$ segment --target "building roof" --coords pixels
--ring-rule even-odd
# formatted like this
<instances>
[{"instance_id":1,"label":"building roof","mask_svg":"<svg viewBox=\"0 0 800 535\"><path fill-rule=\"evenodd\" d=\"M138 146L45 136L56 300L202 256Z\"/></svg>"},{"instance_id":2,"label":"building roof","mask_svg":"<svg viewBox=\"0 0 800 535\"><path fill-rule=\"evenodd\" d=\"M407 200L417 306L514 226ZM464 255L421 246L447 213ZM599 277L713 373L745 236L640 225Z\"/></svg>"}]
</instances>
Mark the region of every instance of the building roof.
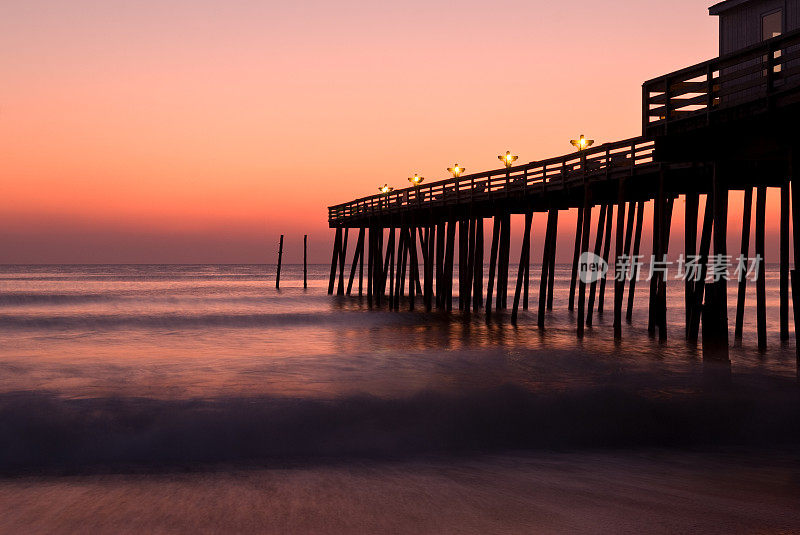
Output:
<instances>
[{"instance_id":1,"label":"building roof","mask_svg":"<svg viewBox=\"0 0 800 535\"><path fill-rule=\"evenodd\" d=\"M711 16L719 15L724 12L735 7L737 7L753 1L754 0L726 0L713 5L709 8L709 12Z\"/></svg>"}]
</instances>

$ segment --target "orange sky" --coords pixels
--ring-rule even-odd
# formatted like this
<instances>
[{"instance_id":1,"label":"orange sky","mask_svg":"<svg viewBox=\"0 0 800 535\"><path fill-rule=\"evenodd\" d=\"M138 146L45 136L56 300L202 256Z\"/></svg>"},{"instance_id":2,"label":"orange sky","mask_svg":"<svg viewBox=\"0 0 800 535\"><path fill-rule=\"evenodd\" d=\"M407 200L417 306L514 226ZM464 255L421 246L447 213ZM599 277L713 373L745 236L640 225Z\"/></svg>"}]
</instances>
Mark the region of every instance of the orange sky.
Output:
<instances>
[{"instance_id":1,"label":"orange sky","mask_svg":"<svg viewBox=\"0 0 800 535\"><path fill-rule=\"evenodd\" d=\"M472 171L497 167L496 155L510 148L526 162L570 152L568 140L583 132L602 143L640 134L641 83L646 79L717 55L716 20L707 15L707 1L679 0L667 2L409 1L396 5L365 1L282 3L250 0L25 1L4 4L0 21L0 66L4 75L0 90L0 262L273 262L277 235L287 233L287 262L301 260L302 234L310 234L311 261L328 262L331 236L326 223L326 206L375 192L378 184L406 185L406 177L418 171L430 180L444 178L446 168L457 161Z\"/></svg>"}]
</instances>

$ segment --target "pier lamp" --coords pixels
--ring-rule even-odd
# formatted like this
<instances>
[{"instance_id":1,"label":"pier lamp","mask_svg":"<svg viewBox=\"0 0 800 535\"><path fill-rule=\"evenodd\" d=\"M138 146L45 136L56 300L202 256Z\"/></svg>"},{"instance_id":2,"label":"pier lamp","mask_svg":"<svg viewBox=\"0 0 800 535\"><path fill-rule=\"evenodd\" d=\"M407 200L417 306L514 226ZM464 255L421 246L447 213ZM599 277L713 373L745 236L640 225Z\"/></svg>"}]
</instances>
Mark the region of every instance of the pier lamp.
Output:
<instances>
[{"instance_id":1,"label":"pier lamp","mask_svg":"<svg viewBox=\"0 0 800 535\"><path fill-rule=\"evenodd\" d=\"M417 187L425 181L424 177L419 176L416 172L413 177L409 177L408 179L414 187Z\"/></svg>"},{"instance_id":2,"label":"pier lamp","mask_svg":"<svg viewBox=\"0 0 800 535\"><path fill-rule=\"evenodd\" d=\"M466 168L460 167L458 163L456 163L453 167L446 169L454 176L452 177L457 178L461 176L462 172L464 172Z\"/></svg>"},{"instance_id":3,"label":"pier lamp","mask_svg":"<svg viewBox=\"0 0 800 535\"><path fill-rule=\"evenodd\" d=\"M506 168L510 168L514 162L518 159L518 156L514 155L512 155L510 151L507 151L505 155L502 155L498 156L498 159L502 160Z\"/></svg>"},{"instance_id":4,"label":"pier lamp","mask_svg":"<svg viewBox=\"0 0 800 535\"><path fill-rule=\"evenodd\" d=\"M387 195L392 192L394 188L390 186L387 184L384 185L378 188L380 193Z\"/></svg>"},{"instance_id":5,"label":"pier lamp","mask_svg":"<svg viewBox=\"0 0 800 535\"><path fill-rule=\"evenodd\" d=\"M578 151L582 151L590 147L594 144L594 140L587 139L584 135L580 135L579 139L575 139L570 141L571 144L576 147Z\"/></svg>"}]
</instances>

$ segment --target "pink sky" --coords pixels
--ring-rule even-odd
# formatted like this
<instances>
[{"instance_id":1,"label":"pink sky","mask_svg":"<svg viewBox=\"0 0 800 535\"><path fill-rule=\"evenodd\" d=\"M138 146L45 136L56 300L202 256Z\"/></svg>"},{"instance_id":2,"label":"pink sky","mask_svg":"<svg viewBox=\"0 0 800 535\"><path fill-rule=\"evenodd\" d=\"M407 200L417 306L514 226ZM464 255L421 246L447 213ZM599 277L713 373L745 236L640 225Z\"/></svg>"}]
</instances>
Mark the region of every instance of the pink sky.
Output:
<instances>
[{"instance_id":1,"label":"pink sky","mask_svg":"<svg viewBox=\"0 0 800 535\"><path fill-rule=\"evenodd\" d=\"M302 234L310 234L311 262L329 262L331 231L327 230L326 206L373 193L385 181L401 188L415 171L432 180L446 177L446 168L457 161L473 172L497 167L496 155L511 149L525 162L570 152L569 140L582 132L602 143L639 135L642 81L714 56L717 51L716 20L707 15L708 2L674 0L669 2L411 1L390 5L372 1L280 3L251 0L26 1L5 3L0 11L0 160L3 164L0 203L0 263L45 262L273 262L277 236L287 234L286 262L301 260Z\"/></svg>"}]
</instances>

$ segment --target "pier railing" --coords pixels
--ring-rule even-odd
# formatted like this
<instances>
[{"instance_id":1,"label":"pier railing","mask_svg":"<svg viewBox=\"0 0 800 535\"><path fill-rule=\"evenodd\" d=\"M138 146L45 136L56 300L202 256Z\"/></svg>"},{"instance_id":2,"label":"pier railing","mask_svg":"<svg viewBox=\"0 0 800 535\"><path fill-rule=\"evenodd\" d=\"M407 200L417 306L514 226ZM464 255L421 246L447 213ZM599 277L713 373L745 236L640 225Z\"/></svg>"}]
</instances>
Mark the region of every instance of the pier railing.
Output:
<instances>
[{"instance_id":1,"label":"pier railing","mask_svg":"<svg viewBox=\"0 0 800 535\"><path fill-rule=\"evenodd\" d=\"M607 144L580 152L514 167L478 173L394 191L388 194L378 194L329 207L329 222L333 227L373 216L380 216L411 211L419 209L468 204L520 196L546 193L550 190L560 190L581 186L588 181L603 180L636 173L645 166L654 166L653 157L654 143L640 137Z\"/></svg>"},{"instance_id":2,"label":"pier railing","mask_svg":"<svg viewBox=\"0 0 800 535\"><path fill-rule=\"evenodd\" d=\"M717 118L718 112L741 108L742 114L751 115L759 111L767 111L789 99L784 98L797 93L800 88L800 29L730 54L683 69L648 81L643 84L643 134L648 139L671 132L688 130L710 126Z\"/></svg>"}]
</instances>

